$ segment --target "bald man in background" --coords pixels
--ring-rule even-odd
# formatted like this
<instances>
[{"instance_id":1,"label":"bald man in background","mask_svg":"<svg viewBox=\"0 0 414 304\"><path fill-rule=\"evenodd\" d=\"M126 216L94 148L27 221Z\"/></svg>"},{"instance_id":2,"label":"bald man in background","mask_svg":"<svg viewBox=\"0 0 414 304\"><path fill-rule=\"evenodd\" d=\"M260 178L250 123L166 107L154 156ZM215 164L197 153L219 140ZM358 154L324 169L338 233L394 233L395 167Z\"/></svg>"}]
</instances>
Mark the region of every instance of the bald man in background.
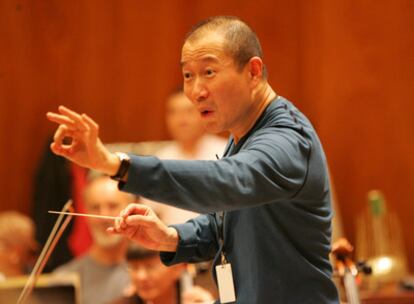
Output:
<instances>
[{"instance_id":1,"label":"bald man in background","mask_svg":"<svg viewBox=\"0 0 414 304\"><path fill-rule=\"evenodd\" d=\"M103 304L120 297L128 286L130 282L125 257L128 244L128 240L120 236L114 235L110 235L105 231L109 226L113 225L113 220L100 219L94 218L88 218L88 223L91 233L93 241L90 248L85 255L75 259L64 265L56 269L54 273L58 275L63 273L74 272L79 274L81 282L81 298L83 304ZM92 214L111 216L117 216L122 209L126 207L129 203L136 201L135 196L118 190L117 183L106 176L99 176L90 181L85 189L84 198L86 212Z\"/></svg>"}]
</instances>

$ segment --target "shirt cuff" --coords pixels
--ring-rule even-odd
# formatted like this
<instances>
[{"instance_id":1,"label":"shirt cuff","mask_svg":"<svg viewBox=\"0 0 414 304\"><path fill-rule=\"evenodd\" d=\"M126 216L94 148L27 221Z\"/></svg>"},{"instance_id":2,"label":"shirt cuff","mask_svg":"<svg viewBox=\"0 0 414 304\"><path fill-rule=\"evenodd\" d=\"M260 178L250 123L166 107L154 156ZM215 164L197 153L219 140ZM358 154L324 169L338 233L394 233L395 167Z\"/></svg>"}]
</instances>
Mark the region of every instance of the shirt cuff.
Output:
<instances>
[{"instance_id":1,"label":"shirt cuff","mask_svg":"<svg viewBox=\"0 0 414 304\"><path fill-rule=\"evenodd\" d=\"M197 251L197 242L194 227L192 223L186 223L182 224L174 225L169 226L177 230L179 238L179 240L176 252L161 252L160 255L161 260L164 264L168 266L180 263L187 262L196 255Z\"/></svg>"},{"instance_id":2,"label":"shirt cuff","mask_svg":"<svg viewBox=\"0 0 414 304\"><path fill-rule=\"evenodd\" d=\"M126 182L119 182L118 185L119 190L131 193L141 193L144 191L150 192L150 188L148 184L148 178L144 178L150 173L153 172L157 165L159 165L159 161L156 157L148 156L139 156L127 153L130 158L130 166L128 172L128 178Z\"/></svg>"}]
</instances>

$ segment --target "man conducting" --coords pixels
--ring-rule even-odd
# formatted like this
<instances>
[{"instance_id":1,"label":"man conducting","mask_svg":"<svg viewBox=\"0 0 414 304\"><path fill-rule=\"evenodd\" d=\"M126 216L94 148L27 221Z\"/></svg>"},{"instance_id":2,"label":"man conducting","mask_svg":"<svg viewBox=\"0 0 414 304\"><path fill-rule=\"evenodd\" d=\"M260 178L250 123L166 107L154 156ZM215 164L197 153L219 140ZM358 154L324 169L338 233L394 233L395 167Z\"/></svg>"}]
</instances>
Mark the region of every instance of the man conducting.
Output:
<instances>
[{"instance_id":1,"label":"man conducting","mask_svg":"<svg viewBox=\"0 0 414 304\"><path fill-rule=\"evenodd\" d=\"M329 263L331 212L329 183L324 152L314 129L306 117L289 101L275 93L267 81L260 43L256 35L245 23L234 17L213 17L198 24L187 36L182 49L181 63L184 80L184 92L198 110L207 130L215 132L229 131L231 135L223 158L215 161L180 161L111 153L104 147L98 136L98 125L85 114L79 114L61 106L58 113L48 113L48 118L59 124L51 148L55 152L81 165L101 171L119 180L121 189L178 207L205 214L183 224L166 227L147 206L130 205L120 214L123 218L120 224L108 229L113 233L121 233L149 248L162 251L161 258L168 265L183 262L195 262L215 259L215 275L217 279L222 303L232 302L249 304L278 303L338 303L337 291L331 279L331 267ZM70 145L62 143L65 136L73 139Z\"/></svg>"}]
</instances>

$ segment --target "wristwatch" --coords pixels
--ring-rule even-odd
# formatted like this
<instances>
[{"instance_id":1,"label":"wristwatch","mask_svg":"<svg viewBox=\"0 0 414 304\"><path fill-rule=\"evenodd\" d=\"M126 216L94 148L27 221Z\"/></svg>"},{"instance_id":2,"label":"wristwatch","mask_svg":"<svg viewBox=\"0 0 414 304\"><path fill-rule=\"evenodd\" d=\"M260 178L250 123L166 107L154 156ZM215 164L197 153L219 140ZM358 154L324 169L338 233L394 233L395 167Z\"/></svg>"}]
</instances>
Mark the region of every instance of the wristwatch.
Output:
<instances>
[{"instance_id":1,"label":"wristwatch","mask_svg":"<svg viewBox=\"0 0 414 304\"><path fill-rule=\"evenodd\" d=\"M127 173L129 169L130 165L130 157L125 153L119 152L114 153L116 154L120 161L120 165L118 170L116 174L110 177L113 179L117 181L122 181Z\"/></svg>"}]
</instances>

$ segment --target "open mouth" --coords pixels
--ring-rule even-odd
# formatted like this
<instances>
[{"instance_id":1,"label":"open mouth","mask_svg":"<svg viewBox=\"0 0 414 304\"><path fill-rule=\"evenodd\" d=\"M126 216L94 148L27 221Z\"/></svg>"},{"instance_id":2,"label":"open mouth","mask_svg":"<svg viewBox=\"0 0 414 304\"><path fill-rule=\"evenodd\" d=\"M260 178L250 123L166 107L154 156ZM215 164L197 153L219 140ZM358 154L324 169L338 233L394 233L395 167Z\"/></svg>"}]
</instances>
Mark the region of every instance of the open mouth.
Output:
<instances>
[{"instance_id":1,"label":"open mouth","mask_svg":"<svg viewBox=\"0 0 414 304\"><path fill-rule=\"evenodd\" d=\"M201 115L202 117L206 117L210 116L213 112L214 111L207 110L203 110L205 111L201 111Z\"/></svg>"}]
</instances>

